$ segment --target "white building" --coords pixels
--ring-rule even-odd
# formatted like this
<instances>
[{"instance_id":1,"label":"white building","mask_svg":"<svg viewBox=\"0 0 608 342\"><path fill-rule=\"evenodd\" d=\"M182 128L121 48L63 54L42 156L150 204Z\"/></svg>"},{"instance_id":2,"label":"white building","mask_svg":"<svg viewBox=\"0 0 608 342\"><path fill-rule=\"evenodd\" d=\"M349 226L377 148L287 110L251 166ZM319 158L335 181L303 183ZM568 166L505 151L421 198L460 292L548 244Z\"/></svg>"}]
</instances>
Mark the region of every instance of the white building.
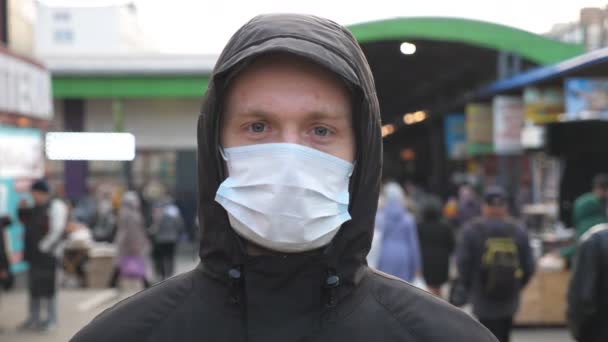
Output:
<instances>
[{"instance_id":1,"label":"white building","mask_svg":"<svg viewBox=\"0 0 608 342\"><path fill-rule=\"evenodd\" d=\"M120 4L101 6L84 6L78 7L56 6L49 6L42 2L37 2L35 29L35 54L44 59L50 56L80 56L119 55L149 52L153 51L152 44L144 37L137 20L137 11L135 5L127 2Z\"/></svg>"},{"instance_id":2,"label":"white building","mask_svg":"<svg viewBox=\"0 0 608 342\"><path fill-rule=\"evenodd\" d=\"M608 6L604 8L581 8L579 20L575 22L555 24L547 36L569 43L577 43L584 44L587 50L590 51L608 46Z\"/></svg>"},{"instance_id":3,"label":"white building","mask_svg":"<svg viewBox=\"0 0 608 342\"><path fill-rule=\"evenodd\" d=\"M34 24L36 16L36 6L34 0L7 0L8 18L7 17L8 26L8 48L12 51L24 56L32 56L34 48Z\"/></svg>"}]
</instances>

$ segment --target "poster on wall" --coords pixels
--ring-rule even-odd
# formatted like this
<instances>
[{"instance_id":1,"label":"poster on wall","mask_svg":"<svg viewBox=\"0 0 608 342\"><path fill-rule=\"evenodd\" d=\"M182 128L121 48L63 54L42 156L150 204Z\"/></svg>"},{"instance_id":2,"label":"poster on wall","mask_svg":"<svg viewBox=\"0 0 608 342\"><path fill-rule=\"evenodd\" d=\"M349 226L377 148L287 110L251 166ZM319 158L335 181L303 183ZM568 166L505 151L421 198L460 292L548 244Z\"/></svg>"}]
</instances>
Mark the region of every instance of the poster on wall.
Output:
<instances>
[{"instance_id":1,"label":"poster on wall","mask_svg":"<svg viewBox=\"0 0 608 342\"><path fill-rule=\"evenodd\" d=\"M493 118L491 105L483 103L470 103L465 106L466 125L467 151L469 155L473 155L491 154L493 151Z\"/></svg>"},{"instance_id":2,"label":"poster on wall","mask_svg":"<svg viewBox=\"0 0 608 342\"><path fill-rule=\"evenodd\" d=\"M525 115L524 117L526 122L534 124L544 124L559 121L560 117L565 112L564 103L564 90L560 87L526 87L523 93L524 111Z\"/></svg>"},{"instance_id":3,"label":"poster on wall","mask_svg":"<svg viewBox=\"0 0 608 342\"><path fill-rule=\"evenodd\" d=\"M565 119L570 121L577 120L594 120L592 119L608 120L608 78L570 78L565 80Z\"/></svg>"},{"instance_id":4,"label":"poster on wall","mask_svg":"<svg viewBox=\"0 0 608 342\"><path fill-rule=\"evenodd\" d=\"M444 121L445 143L445 147L448 159L457 160L466 158L467 154L466 124L465 116L464 113L452 113L446 115Z\"/></svg>"},{"instance_id":5,"label":"poster on wall","mask_svg":"<svg viewBox=\"0 0 608 342\"><path fill-rule=\"evenodd\" d=\"M7 237L8 255L11 265L11 272L16 273L22 272L26 269L26 265L23 259L24 243L23 235L24 231L20 223L16 220L17 214L18 204L20 200L24 195L23 193L19 193L14 180L10 179L4 179L0 178L0 216L6 215L12 218L12 225L7 228L5 237Z\"/></svg>"},{"instance_id":6,"label":"poster on wall","mask_svg":"<svg viewBox=\"0 0 608 342\"><path fill-rule=\"evenodd\" d=\"M42 136L40 130L32 128L21 128L5 126L0 125L0 178L9 178L13 179L22 178L39 178L43 176L44 170L44 162L42 140Z\"/></svg>"},{"instance_id":7,"label":"poster on wall","mask_svg":"<svg viewBox=\"0 0 608 342\"><path fill-rule=\"evenodd\" d=\"M28 59L19 57L8 51L0 46L0 112L13 114L17 114L39 119L48 120L52 118L53 114L51 90L51 79L50 72L38 64Z\"/></svg>"},{"instance_id":8,"label":"poster on wall","mask_svg":"<svg viewBox=\"0 0 608 342\"><path fill-rule=\"evenodd\" d=\"M506 96L502 95L493 97L492 106L493 116L494 118L493 131L494 152L501 155L518 154L522 152L521 137L522 128L524 123L524 108L522 98L515 96Z\"/></svg>"}]
</instances>

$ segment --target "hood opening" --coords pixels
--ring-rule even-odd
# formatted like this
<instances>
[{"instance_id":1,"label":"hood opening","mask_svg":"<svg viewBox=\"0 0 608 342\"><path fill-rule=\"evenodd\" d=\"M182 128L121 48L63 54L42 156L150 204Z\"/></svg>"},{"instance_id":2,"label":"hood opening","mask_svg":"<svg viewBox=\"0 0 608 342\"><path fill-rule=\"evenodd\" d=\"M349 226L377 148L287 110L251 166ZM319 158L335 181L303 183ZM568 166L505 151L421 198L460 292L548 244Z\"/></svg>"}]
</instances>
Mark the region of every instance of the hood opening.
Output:
<instances>
[{"instance_id":1,"label":"hood opening","mask_svg":"<svg viewBox=\"0 0 608 342\"><path fill-rule=\"evenodd\" d=\"M210 78L198 124L199 219L201 230L200 258L209 272L225 276L230 268L242 264L247 257L237 234L230 226L226 212L215 200L215 194L225 175L224 164L219 151L222 103L224 93L231 80L257 57L272 53L288 53L305 58L338 75L352 91L353 107L353 121L356 145L356 165L350 183L351 199L349 209L352 219L343 225L328 247L322 249L328 265L335 269L341 285L356 282L357 269L364 265L371 243L380 183L382 147L379 109L372 76L364 56L358 44L351 34L342 27L328 20L311 16L282 14L257 16L236 32L223 51Z\"/></svg>"}]
</instances>

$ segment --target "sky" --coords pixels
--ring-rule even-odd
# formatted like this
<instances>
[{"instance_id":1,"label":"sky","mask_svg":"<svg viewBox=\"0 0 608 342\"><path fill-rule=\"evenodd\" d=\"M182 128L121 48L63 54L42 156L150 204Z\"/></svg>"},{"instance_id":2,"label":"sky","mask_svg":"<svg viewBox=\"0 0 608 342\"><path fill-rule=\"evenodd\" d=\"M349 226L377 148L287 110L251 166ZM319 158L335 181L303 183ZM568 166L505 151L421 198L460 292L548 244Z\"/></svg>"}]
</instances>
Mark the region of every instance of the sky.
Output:
<instances>
[{"instance_id":1,"label":"sky","mask_svg":"<svg viewBox=\"0 0 608 342\"><path fill-rule=\"evenodd\" d=\"M172 53L195 53L218 54L233 33L243 24L257 14L285 12L307 13L326 17L344 25L397 17L434 16L459 17L489 21L519 28L537 33L549 32L553 24L576 21L581 7L606 7L608 0L369 0L365 1L353 0L212 0L133 0L137 7L140 26L145 34L161 52ZM79 4L125 2L121 0L41 0L47 3L64 3Z\"/></svg>"}]
</instances>

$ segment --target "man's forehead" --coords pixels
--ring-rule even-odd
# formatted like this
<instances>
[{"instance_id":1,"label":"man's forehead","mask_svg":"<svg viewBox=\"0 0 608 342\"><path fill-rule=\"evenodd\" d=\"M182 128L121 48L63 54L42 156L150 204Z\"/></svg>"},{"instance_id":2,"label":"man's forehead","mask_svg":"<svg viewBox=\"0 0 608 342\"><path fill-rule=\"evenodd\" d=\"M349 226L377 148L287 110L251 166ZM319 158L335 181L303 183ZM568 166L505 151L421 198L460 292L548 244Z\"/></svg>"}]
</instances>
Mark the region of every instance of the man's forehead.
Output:
<instances>
[{"instance_id":1,"label":"man's forehead","mask_svg":"<svg viewBox=\"0 0 608 342\"><path fill-rule=\"evenodd\" d=\"M288 70L295 70L321 77L328 81L338 83L346 89L350 93L351 88L344 79L327 67L321 65L310 59L295 54L283 52L274 52L255 57L250 62L245 62L241 67L236 69L233 74L228 78L228 88L232 87L239 79L253 74L257 74L265 72L278 72Z\"/></svg>"}]
</instances>

